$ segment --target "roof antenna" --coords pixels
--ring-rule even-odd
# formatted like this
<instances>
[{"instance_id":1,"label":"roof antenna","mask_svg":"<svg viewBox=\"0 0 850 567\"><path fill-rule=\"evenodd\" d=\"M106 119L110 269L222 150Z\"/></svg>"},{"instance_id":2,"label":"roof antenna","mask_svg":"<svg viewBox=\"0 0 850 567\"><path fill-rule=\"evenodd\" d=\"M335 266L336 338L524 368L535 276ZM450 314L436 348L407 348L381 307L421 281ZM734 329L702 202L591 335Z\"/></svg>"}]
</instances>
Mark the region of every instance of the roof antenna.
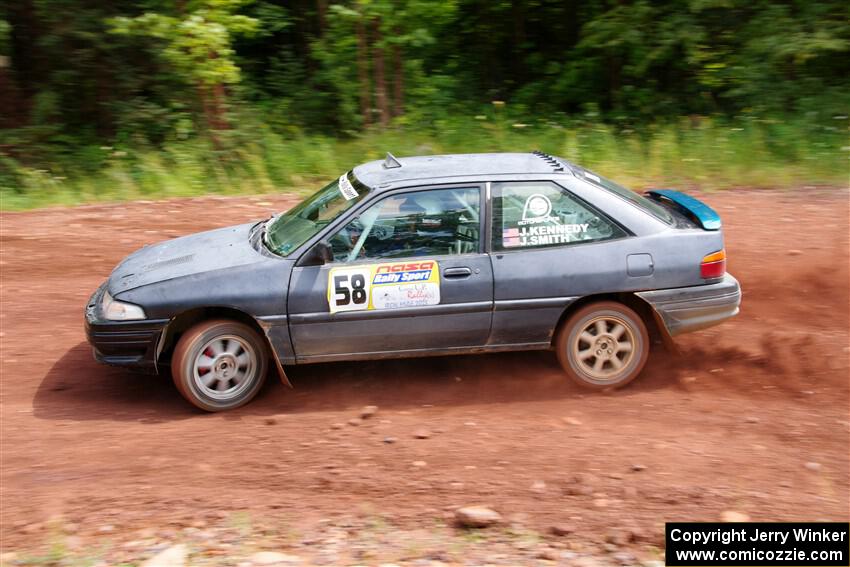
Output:
<instances>
[{"instance_id":1,"label":"roof antenna","mask_svg":"<svg viewBox=\"0 0 850 567\"><path fill-rule=\"evenodd\" d=\"M383 163L383 168L386 169L400 168L403 165L389 152L387 152L385 161Z\"/></svg>"}]
</instances>

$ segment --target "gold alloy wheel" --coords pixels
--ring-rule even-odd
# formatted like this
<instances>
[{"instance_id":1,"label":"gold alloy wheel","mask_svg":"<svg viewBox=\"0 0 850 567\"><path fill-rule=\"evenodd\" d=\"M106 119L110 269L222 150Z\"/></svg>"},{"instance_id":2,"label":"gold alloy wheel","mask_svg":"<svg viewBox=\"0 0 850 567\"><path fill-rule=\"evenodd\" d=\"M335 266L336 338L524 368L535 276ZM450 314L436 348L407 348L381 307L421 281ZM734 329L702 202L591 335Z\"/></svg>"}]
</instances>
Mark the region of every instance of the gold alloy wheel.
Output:
<instances>
[{"instance_id":1,"label":"gold alloy wheel","mask_svg":"<svg viewBox=\"0 0 850 567\"><path fill-rule=\"evenodd\" d=\"M580 370L596 381L618 381L623 371L628 369L635 355L635 335L629 322L611 315L605 315L594 318L587 322L581 332L575 334L571 347L571 355Z\"/></svg>"}]
</instances>

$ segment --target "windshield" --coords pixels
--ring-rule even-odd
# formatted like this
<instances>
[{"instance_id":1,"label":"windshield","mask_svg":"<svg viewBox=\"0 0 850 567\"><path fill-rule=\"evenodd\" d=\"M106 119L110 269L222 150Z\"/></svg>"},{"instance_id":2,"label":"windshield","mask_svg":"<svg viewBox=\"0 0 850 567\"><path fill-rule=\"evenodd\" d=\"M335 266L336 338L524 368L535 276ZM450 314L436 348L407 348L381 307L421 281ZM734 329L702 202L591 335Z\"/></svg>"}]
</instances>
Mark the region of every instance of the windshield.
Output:
<instances>
[{"instance_id":1,"label":"windshield","mask_svg":"<svg viewBox=\"0 0 850 567\"><path fill-rule=\"evenodd\" d=\"M344 212L360 201L367 191L366 187L359 183L349 171L336 180L288 211L269 221L264 239L265 244L270 251L285 257L317 233Z\"/></svg>"},{"instance_id":2,"label":"windshield","mask_svg":"<svg viewBox=\"0 0 850 567\"><path fill-rule=\"evenodd\" d=\"M575 168L584 179L613 193L629 201L635 205L659 219L668 224L672 224L674 220L673 216L662 206L612 181L597 175L583 168Z\"/></svg>"}]
</instances>

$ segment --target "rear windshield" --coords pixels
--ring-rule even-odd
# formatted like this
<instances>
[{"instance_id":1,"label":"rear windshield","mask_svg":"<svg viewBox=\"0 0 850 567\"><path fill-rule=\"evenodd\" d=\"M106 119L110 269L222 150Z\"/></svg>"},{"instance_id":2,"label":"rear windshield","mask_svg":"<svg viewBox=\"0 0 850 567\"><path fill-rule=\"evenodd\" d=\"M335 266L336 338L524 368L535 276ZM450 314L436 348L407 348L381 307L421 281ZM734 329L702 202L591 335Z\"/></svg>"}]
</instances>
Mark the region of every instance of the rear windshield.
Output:
<instances>
[{"instance_id":1,"label":"rear windshield","mask_svg":"<svg viewBox=\"0 0 850 567\"><path fill-rule=\"evenodd\" d=\"M587 181L610 192L615 194L628 201L667 224L674 224L675 219L671 213L664 207L651 200L644 197L633 191L621 186L614 182L598 175L583 168L577 167L574 170L578 175Z\"/></svg>"}]
</instances>

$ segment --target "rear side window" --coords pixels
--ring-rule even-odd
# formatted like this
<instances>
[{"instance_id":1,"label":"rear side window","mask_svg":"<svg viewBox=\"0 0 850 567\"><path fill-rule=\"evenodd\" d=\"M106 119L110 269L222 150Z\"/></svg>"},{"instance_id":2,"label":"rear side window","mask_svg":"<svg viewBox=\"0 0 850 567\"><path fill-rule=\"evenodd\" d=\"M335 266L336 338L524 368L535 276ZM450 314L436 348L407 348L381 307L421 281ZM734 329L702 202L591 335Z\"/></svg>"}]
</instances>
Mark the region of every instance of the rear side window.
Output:
<instances>
[{"instance_id":1,"label":"rear side window","mask_svg":"<svg viewBox=\"0 0 850 567\"><path fill-rule=\"evenodd\" d=\"M662 206L610 180L595 174L583 168L575 168L575 170L583 179L616 195L628 201L667 224L674 224L674 218L669 211Z\"/></svg>"},{"instance_id":2,"label":"rear side window","mask_svg":"<svg viewBox=\"0 0 850 567\"><path fill-rule=\"evenodd\" d=\"M577 199L555 183L542 181L536 182L517 182L493 183L491 192L493 208L493 221L492 248L497 251L516 249L540 248L606 240L626 236L626 232L608 218Z\"/></svg>"}]
</instances>

